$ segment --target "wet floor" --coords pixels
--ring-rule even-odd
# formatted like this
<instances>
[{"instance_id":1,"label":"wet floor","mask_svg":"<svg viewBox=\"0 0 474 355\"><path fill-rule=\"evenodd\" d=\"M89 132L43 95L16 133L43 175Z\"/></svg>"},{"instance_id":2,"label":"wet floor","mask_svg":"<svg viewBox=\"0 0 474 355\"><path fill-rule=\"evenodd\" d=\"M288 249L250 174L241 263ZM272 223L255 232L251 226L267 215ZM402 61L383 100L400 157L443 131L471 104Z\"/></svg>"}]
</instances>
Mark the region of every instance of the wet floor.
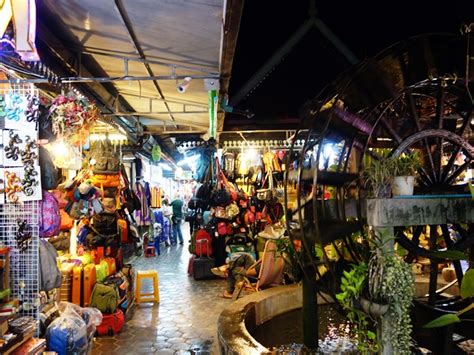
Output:
<instances>
[{"instance_id":1,"label":"wet floor","mask_svg":"<svg viewBox=\"0 0 474 355\"><path fill-rule=\"evenodd\" d=\"M232 301L218 297L225 289L225 280L220 279L216 280L196 281L187 275L188 262L190 255L187 248L190 233L185 233L185 244L167 248L161 247L161 256L149 258L139 258L132 261L137 270L157 269L159 278L160 304L144 303L135 307L131 314L127 318L129 319L120 334L113 337L99 337L95 339L92 355L114 354L218 354L218 350L216 325L219 314ZM183 232L188 229L184 225Z\"/></svg>"}]
</instances>

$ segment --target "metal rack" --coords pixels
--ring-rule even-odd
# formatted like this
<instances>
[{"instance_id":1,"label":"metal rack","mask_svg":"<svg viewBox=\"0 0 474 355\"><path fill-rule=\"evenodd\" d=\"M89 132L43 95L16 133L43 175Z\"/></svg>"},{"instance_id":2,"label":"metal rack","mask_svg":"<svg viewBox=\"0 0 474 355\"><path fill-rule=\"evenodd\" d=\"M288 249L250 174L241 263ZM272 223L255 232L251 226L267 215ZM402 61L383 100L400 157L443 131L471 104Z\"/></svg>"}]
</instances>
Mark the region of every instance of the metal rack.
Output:
<instances>
[{"instance_id":1,"label":"metal rack","mask_svg":"<svg viewBox=\"0 0 474 355\"><path fill-rule=\"evenodd\" d=\"M10 257L10 282L11 296L19 301L22 306L21 311L21 315L30 316L38 320L40 303L39 294L39 245L40 201L24 201L26 202L8 203L0 205L0 244L10 248L9 259ZM32 84L27 85L23 84L12 84L8 85L3 85L0 89L0 95L5 95L10 93L14 93L23 96L30 94L38 96L38 89ZM19 248L16 232L18 231L18 222L26 222L26 231L32 236L23 243L23 248ZM28 122L28 134L33 138L36 127L36 122ZM24 126L18 127L8 127L6 128L25 130ZM3 157L4 152L2 146L0 153ZM4 169L12 168L5 164ZM42 188L38 186L39 192ZM37 160L34 164L38 164Z\"/></svg>"},{"instance_id":2,"label":"metal rack","mask_svg":"<svg viewBox=\"0 0 474 355\"><path fill-rule=\"evenodd\" d=\"M38 269L39 261L39 226L40 204L39 200L21 203L0 205L0 243L10 248L10 285L13 297L18 298L23 305L22 310L22 314L31 316L38 320L39 299L38 295L39 291L39 273ZM18 227L18 221L23 221L26 220L31 236L27 244L26 250L22 252L18 247L18 245L15 233Z\"/></svg>"}]
</instances>

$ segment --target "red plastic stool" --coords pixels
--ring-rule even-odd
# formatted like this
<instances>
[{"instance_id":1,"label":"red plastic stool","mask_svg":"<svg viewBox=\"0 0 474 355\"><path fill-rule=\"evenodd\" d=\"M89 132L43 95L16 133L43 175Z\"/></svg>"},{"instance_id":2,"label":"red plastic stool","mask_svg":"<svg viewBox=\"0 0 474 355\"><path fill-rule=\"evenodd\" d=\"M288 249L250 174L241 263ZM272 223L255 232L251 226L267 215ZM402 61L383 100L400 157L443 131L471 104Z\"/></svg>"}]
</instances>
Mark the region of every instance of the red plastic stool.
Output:
<instances>
[{"instance_id":1,"label":"red plastic stool","mask_svg":"<svg viewBox=\"0 0 474 355\"><path fill-rule=\"evenodd\" d=\"M156 250L154 246L152 245L148 245L145 249L144 256L147 257L155 257L156 255Z\"/></svg>"}]
</instances>

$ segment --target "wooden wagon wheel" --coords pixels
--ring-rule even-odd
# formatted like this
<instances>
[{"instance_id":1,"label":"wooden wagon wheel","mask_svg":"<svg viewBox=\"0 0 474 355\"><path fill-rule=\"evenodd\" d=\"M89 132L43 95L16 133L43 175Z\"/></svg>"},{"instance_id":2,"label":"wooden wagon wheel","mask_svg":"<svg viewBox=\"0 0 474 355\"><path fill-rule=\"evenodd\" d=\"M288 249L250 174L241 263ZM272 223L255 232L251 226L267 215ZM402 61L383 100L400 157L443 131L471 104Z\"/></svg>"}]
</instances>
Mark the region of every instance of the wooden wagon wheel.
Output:
<instances>
[{"instance_id":1,"label":"wooden wagon wheel","mask_svg":"<svg viewBox=\"0 0 474 355\"><path fill-rule=\"evenodd\" d=\"M474 153L471 140L473 105L468 83L460 76L465 70L465 39L460 36L431 35L416 37L393 46L371 59L365 61L330 85L314 100L303 109L303 129L297 137L304 140L304 147L297 155L297 187L295 203L289 204L290 197L286 194L287 225L291 238L301 240L304 248L299 262L304 270L310 263L320 283L319 290L334 296L339 286L341 259L361 260L367 257L363 239L355 240L353 236L366 227L363 209L365 191L361 177L366 158L382 159L376 148L388 149L392 155L409 154L416 150L421 153L423 164L418 173L417 194L441 194L458 193L466 187L457 185L459 177L471 168ZM473 243L472 226L463 227L454 223L433 228L431 241L442 235L447 249L465 250ZM406 229L396 229L398 243L410 251L405 261L412 262L418 254L439 261L432 252L439 247L432 242L429 250L419 245L422 228L410 228L413 236L409 236ZM461 265L456 260L455 265L458 279L462 277ZM433 301L436 290L436 281L432 276L431 292ZM449 230L458 232L459 239L451 239ZM332 277L325 277L322 265Z\"/></svg>"}]
</instances>

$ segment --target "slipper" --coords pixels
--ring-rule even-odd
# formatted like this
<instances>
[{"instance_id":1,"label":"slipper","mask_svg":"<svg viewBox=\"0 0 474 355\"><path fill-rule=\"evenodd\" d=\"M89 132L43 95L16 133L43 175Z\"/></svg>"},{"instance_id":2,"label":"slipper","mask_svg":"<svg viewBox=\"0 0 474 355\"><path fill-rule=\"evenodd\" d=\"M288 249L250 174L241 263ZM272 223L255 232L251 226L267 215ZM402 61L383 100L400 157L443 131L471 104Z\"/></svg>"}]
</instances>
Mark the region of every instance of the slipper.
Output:
<instances>
[{"instance_id":1,"label":"slipper","mask_svg":"<svg viewBox=\"0 0 474 355\"><path fill-rule=\"evenodd\" d=\"M232 294L230 295L225 294L227 293L224 293L217 295L222 298L228 299L232 299L233 295Z\"/></svg>"}]
</instances>

